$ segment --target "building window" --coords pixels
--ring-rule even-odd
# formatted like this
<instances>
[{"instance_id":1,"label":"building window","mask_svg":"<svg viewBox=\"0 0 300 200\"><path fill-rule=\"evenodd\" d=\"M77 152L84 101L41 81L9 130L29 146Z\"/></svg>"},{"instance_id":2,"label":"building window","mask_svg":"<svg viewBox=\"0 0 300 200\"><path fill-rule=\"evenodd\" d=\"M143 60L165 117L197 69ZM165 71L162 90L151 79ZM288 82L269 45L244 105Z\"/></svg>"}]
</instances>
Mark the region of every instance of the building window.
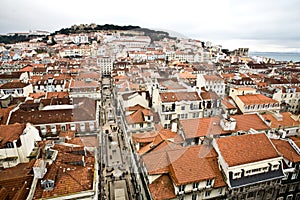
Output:
<instances>
[{"instance_id":1,"label":"building window","mask_svg":"<svg viewBox=\"0 0 300 200\"><path fill-rule=\"evenodd\" d=\"M169 115L165 115L165 120L171 120L172 119L172 115L170 113Z\"/></svg>"},{"instance_id":2,"label":"building window","mask_svg":"<svg viewBox=\"0 0 300 200\"><path fill-rule=\"evenodd\" d=\"M214 180L211 179L209 180L207 180L206 185L207 186L211 186L212 185L212 181Z\"/></svg>"},{"instance_id":3,"label":"building window","mask_svg":"<svg viewBox=\"0 0 300 200\"><path fill-rule=\"evenodd\" d=\"M272 171L280 169L279 168L279 164L274 164L276 165L272 165Z\"/></svg>"},{"instance_id":4,"label":"building window","mask_svg":"<svg viewBox=\"0 0 300 200\"><path fill-rule=\"evenodd\" d=\"M193 113L193 118L199 118L199 113L197 112L198 113Z\"/></svg>"},{"instance_id":5,"label":"building window","mask_svg":"<svg viewBox=\"0 0 300 200\"><path fill-rule=\"evenodd\" d=\"M297 172L295 172L294 174L293 172L291 179L296 179L297 177Z\"/></svg>"},{"instance_id":6,"label":"building window","mask_svg":"<svg viewBox=\"0 0 300 200\"><path fill-rule=\"evenodd\" d=\"M198 182L194 183L193 184L193 189L197 189L199 184Z\"/></svg>"},{"instance_id":7,"label":"building window","mask_svg":"<svg viewBox=\"0 0 300 200\"><path fill-rule=\"evenodd\" d=\"M184 192L185 186L186 185L180 185L179 188L179 192Z\"/></svg>"},{"instance_id":8,"label":"building window","mask_svg":"<svg viewBox=\"0 0 300 200\"><path fill-rule=\"evenodd\" d=\"M11 142L7 142L6 145L7 148L13 148L13 143Z\"/></svg>"},{"instance_id":9,"label":"building window","mask_svg":"<svg viewBox=\"0 0 300 200\"><path fill-rule=\"evenodd\" d=\"M61 126L61 131L66 131L66 126L64 125Z\"/></svg>"},{"instance_id":10,"label":"building window","mask_svg":"<svg viewBox=\"0 0 300 200\"><path fill-rule=\"evenodd\" d=\"M164 124L164 129L168 129L172 126L170 124Z\"/></svg>"},{"instance_id":11,"label":"building window","mask_svg":"<svg viewBox=\"0 0 300 200\"><path fill-rule=\"evenodd\" d=\"M297 193L295 199L296 200L300 200L300 193Z\"/></svg>"},{"instance_id":12,"label":"building window","mask_svg":"<svg viewBox=\"0 0 300 200\"><path fill-rule=\"evenodd\" d=\"M292 195L288 195L286 198L286 200L292 200L293 199L293 195L291 194Z\"/></svg>"},{"instance_id":13,"label":"building window","mask_svg":"<svg viewBox=\"0 0 300 200\"><path fill-rule=\"evenodd\" d=\"M285 193L287 186L285 185L281 187L279 193Z\"/></svg>"},{"instance_id":14,"label":"building window","mask_svg":"<svg viewBox=\"0 0 300 200\"><path fill-rule=\"evenodd\" d=\"M212 191L206 191L205 193L205 197L206 197L210 196L211 192Z\"/></svg>"},{"instance_id":15,"label":"building window","mask_svg":"<svg viewBox=\"0 0 300 200\"><path fill-rule=\"evenodd\" d=\"M181 106L181 110L185 110L185 106Z\"/></svg>"},{"instance_id":16,"label":"building window","mask_svg":"<svg viewBox=\"0 0 300 200\"><path fill-rule=\"evenodd\" d=\"M295 184L289 186L289 191L294 191L296 186Z\"/></svg>"},{"instance_id":17,"label":"building window","mask_svg":"<svg viewBox=\"0 0 300 200\"><path fill-rule=\"evenodd\" d=\"M223 192L223 188L220 188L218 191L219 194L222 194Z\"/></svg>"},{"instance_id":18,"label":"building window","mask_svg":"<svg viewBox=\"0 0 300 200\"><path fill-rule=\"evenodd\" d=\"M192 200L197 200L198 195L196 194L192 194Z\"/></svg>"},{"instance_id":19,"label":"building window","mask_svg":"<svg viewBox=\"0 0 300 200\"><path fill-rule=\"evenodd\" d=\"M247 198L253 198L254 196L254 192L249 192L247 196Z\"/></svg>"}]
</instances>

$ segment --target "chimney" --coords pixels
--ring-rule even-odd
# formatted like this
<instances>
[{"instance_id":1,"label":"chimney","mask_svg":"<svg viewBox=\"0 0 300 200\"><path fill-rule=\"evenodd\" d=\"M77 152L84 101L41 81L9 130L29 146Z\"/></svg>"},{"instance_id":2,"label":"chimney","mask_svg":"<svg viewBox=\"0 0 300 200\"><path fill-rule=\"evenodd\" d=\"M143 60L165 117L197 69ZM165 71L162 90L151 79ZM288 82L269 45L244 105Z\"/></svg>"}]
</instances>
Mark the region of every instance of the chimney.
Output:
<instances>
[{"instance_id":1,"label":"chimney","mask_svg":"<svg viewBox=\"0 0 300 200\"><path fill-rule=\"evenodd\" d=\"M39 179L43 178L47 171L46 167L45 167L46 165L44 160L40 158L41 159L38 159L36 160L34 165L33 168L34 173L34 177Z\"/></svg>"},{"instance_id":2,"label":"chimney","mask_svg":"<svg viewBox=\"0 0 300 200\"><path fill-rule=\"evenodd\" d=\"M177 132L177 122L172 122L171 127L171 131L173 132Z\"/></svg>"},{"instance_id":3,"label":"chimney","mask_svg":"<svg viewBox=\"0 0 300 200\"><path fill-rule=\"evenodd\" d=\"M220 125L224 131L234 131L236 127L236 121L235 119L230 117L231 116L227 116L226 114L223 114L221 119L220 121Z\"/></svg>"},{"instance_id":4,"label":"chimney","mask_svg":"<svg viewBox=\"0 0 300 200\"><path fill-rule=\"evenodd\" d=\"M283 116L278 112L273 112L272 114L276 119L278 121L282 121L283 120Z\"/></svg>"},{"instance_id":5,"label":"chimney","mask_svg":"<svg viewBox=\"0 0 300 200\"><path fill-rule=\"evenodd\" d=\"M146 97L146 92L142 92L141 95L145 100L147 100Z\"/></svg>"}]
</instances>

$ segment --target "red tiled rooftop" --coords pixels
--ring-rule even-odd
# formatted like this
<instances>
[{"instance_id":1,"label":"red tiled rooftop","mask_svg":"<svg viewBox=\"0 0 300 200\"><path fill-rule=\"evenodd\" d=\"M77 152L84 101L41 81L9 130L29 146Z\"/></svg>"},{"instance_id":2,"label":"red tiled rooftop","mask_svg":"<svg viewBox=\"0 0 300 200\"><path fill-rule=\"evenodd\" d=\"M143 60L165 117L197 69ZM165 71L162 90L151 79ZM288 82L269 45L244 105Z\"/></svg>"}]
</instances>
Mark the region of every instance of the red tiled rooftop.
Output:
<instances>
[{"instance_id":1,"label":"red tiled rooftop","mask_svg":"<svg viewBox=\"0 0 300 200\"><path fill-rule=\"evenodd\" d=\"M32 160L28 163L22 163L17 165L17 166L5 169L0 171L0 186L4 187L7 191L9 196L9 199L17 199L17 197L21 197L21 199L26 199L27 196L29 192L29 190L24 190L24 186L30 188L33 179L32 168L36 160Z\"/></svg>"},{"instance_id":2,"label":"red tiled rooftop","mask_svg":"<svg viewBox=\"0 0 300 200\"><path fill-rule=\"evenodd\" d=\"M8 82L0 86L0 89L12 89L19 88L23 88L29 85L30 84L19 82Z\"/></svg>"},{"instance_id":3,"label":"red tiled rooftop","mask_svg":"<svg viewBox=\"0 0 300 200\"><path fill-rule=\"evenodd\" d=\"M185 137L186 138L192 138L203 137L213 135L219 135L225 133L222 129L220 125L220 117L218 116L214 116L216 117L204 118L198 118L194 119L180 120L180 123L182 126Z\"/></svg>"},{"instance_id":4,"label":"red tiled rooftop","mask_svg":"<svg viewBox=\"0 0 300 200\"><path fill-rule=\"evenodd\" d=\"M203 76L205 80L206 79L208 81L222 81L223 79L215 75L205 75Z\"/></svg>"},{"instance_id":5,"label":"red tiled rooftop","mask_svg":"<svg viewBox=\"0 0 300 200\"><path fill-rule=\"evenodd\" d=\"M211 91L202 91L204 92L200 92L202 93L200 94L202 99L205 100L209 100L214 99L212 100L219 99L219 97L215 92Z\"/></svg>"},{"instance_id":6,"label":"red tiled rooftop","mask_svg":"<svg viewBox=\"0 0 300 200\"><path fill-rule=\"evenodd\" d=\"M263 95L264 94L248 94L246 95L237 95L238 98L246 105L263 104L271 104L278 103L278 101L272 99Z\"/></svg>"},{"instance_id":7,"label":"red tiled rooftop","mask_svg":"<svg viewBox=\"0 0 300 200\"><path fill-rule=\"evenodd\" d=\"M293 162L296 163L300 162L300 156L290 144L287 140L275 139L271 139L272 143L274 144L277 149L283 156L285 158L288 160Z\"/></svg>"},{"instance_id":8,"label":"red tiled rooftop","mask_svg":"<svg viewBox=\"0 0 300 200\"><path fill-rule=\"evenodd\" d=\"M93 188L94 172L94 165L95 161L94 157L90 156L85 156L84 160L86 166L69 164L67 163L72 160L68 159L70 158L74 161L81 161L73 158L82 158L82 155L65 152L70 150L67 148L59 147L55 146L58 151L57 159L50 165L47 167L49 168L43 179L44 180L49 179L54 180L55 184L53 190L43 190L40 180L37 184L36 190L33 199L37 199L51 197L55 197L70 194L72 194L83 191L90 190Z\"/></svg>"},{"instance_id":9,"label":"red tiled rooftop","mask_svg":"<svg viewBox=\"0 0 300 200\"><path fill-rule=\"evenodd\" d=\"M160 97L162 102L169 102L184 101L182 100L189 101L197 101L201 100L197 92L163 92L165 93L160 93Z\"/></svg>"},{"instance_id":10,"label":"red tiled rooftop","mask_svg":"<svg viewBox=\"0 0 300 200\"><path fill-rule=\"evenodd\" d=\"M205 146L201 145L202 146L197 146L187 147L183 149L170 151L168 153L168 157L170 161L170 173L173 180L176 185L183 185L190 184L194 182L200 182L200 181L212 179L216 177L216 175L207 158L212 157L217 157L216 153L212 147Z\"/></svg>"},{"instance_id":11,"label":"red tiled rooftop","mask_svg":"<svg viewBox=\"0 0 300 200\"><path fill-rule=\"evenodd\" d=\"M72 80L72 81L69 87L72 88L76 88L91 87L99 87L99 83L96 81L84 81Z\"/></svg>"},{"instance_id":12,"label":"red tiled rooftop","mask_svg":"<svg viewBox=\"0 0 300 200\"><path fill-rule=\"evenodd\" d=\"M292 114L289 112L284 112L280 113L282 116L282 120L278 120L271 114L263 114L262 117L266 120L272 121L271 122L271 128L277 128L282 127L280 128L288 127L299 126L300 124L300 122L292 118Z\"/></svg>"},{"instance_id":13,"label":"red tiled rooftop","mask_svg":"<svg viewBox=\"0 0 300 200\"><path fill-rule=\"evenodd\" d=\"M235 136L231 136L215 139L221 154L225 161L230 167L245 164L247 164L260 161L279 157L278 153L274 147L271 142L265 134L245 134L247 135Z\"/></svg>"},{"instance_id":14,"label":"red tiled rooftop","mask_svg":"<svg viewBox=\"0 0 300 200\"><path fill-rule=\"evenodd\" d=\"M247 114L243 115L236 115L230 116L236 120L236 125L235 132L240 131L248 131L252 128L256 130L268 130L269 128L257 114Z\"/></svg>"},{"instance_id":15,"label":"red tiled rooftop","mask_svg":"<svg viewBox=\"0 0 300 200\"><path fill-rule=\"evenodd\" d=\"M174 187L172 181L169 176L170 175L164 174L150 184L148 186L153 200L166 200L176 198Z\"/></svg>"},{"instance_id":16,"label":"red tiled rooftop","mask_svg":"<svg viewBox=\"0 0 300 200\"><path fill-rule=\"evenodd\" d=\"M8 142L13 142L15 140L19 139L21 134L22 134L24 129L25 129L26 125L25 124L21 124L17 123L16 124L4 125L0 125L0 148L4 148L5 144Z\"/></svg>"},{"instance_id":17,"label":"red tiled rooftop","mask_svg":"<svg viewBox=\"0 0 300 200\"><path fill-rule=\"evenodd\" d=\"M221 102L223 106L227 109L237 109L237 108L234 103L233 100L232 100L228 97L224 97L224 98Z\"/></svg>"},{"instance_id":18,"label":"red tiled rooftop","mask_svg":"<svg viewBox=\"0 0 300 200\"><path fill-rule=\"evenodd\" d=\"M169 169L169 165L170 163L167 156L167 152L175 149L179 149L183 148L179 145L166 141L164 141L154 148L152 147L149 148L153 150L146 154L142 156L142 158L145 164L147 171L150 175L165 173L168 173Z\"/></svg>"}]
</instances>

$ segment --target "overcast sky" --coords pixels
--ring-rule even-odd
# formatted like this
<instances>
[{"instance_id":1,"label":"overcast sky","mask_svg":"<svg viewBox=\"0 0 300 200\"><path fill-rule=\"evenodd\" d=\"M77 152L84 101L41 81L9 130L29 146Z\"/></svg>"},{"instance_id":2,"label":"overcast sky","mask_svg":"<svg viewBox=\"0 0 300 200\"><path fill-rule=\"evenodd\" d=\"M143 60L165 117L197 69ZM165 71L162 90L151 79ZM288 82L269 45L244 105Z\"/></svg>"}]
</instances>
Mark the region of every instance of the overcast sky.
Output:
<instances>
[{"instance_id":1,"label":"overcast sky","mask_svg":"<svg viewBox=\"0 0 300 200\"><path fill-rule=\"evenodd\" d=\"M175 31L184 35L187 37L204 41L210 41L214 44L219 44L226 48L232 49L240 47L249 47L251 51L295 51L300 52L300 0L186 0L182 1L174 0L153 0L149 1L135 0L43 0L0 0L0 33L16 32L32 30L44 30L52 32L60 29L64 27L69 27L74 24L86 24L95 23L101 25L105 24L128 25L134 25L149 28L157 28Z\"/></svg>"}]
</instances>

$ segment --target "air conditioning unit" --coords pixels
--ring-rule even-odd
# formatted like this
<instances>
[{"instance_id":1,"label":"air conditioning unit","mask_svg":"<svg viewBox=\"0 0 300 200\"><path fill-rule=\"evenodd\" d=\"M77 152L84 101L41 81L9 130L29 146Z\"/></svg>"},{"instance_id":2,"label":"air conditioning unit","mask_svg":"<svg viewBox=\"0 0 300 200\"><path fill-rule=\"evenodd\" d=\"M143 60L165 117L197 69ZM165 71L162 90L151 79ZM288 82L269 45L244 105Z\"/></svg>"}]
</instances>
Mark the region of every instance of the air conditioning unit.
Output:
<instances>
[{"instance_id":1,"label":"air conditioning unit","mask_svg":"<svg viewBox=\"0 0 300 200\"><path fill-rule=\"evenodd\" d=\"M211 188L213 186L211 185L207 185L206 188Z\"/></svg>"},{"instance_id":2,"label":"air conditioning unit","mask_svg":"<svg viewBox=\"0 0 300 200\"><path fill-rule=\"evenodd\" d=\"M197 191L197 188L193 188L192 192L193 190L194 192Z\"/></svg>"},{"instance_id":3,"label":"air conditioning unit","mask_svg":"<svg viewBox=\"0 0 300 200\"><path fill-rule=\"evenodd\" d=\"M184 194L184 191L179 191L178 194L180 195Z\"/></svg>"}]
</instances>

